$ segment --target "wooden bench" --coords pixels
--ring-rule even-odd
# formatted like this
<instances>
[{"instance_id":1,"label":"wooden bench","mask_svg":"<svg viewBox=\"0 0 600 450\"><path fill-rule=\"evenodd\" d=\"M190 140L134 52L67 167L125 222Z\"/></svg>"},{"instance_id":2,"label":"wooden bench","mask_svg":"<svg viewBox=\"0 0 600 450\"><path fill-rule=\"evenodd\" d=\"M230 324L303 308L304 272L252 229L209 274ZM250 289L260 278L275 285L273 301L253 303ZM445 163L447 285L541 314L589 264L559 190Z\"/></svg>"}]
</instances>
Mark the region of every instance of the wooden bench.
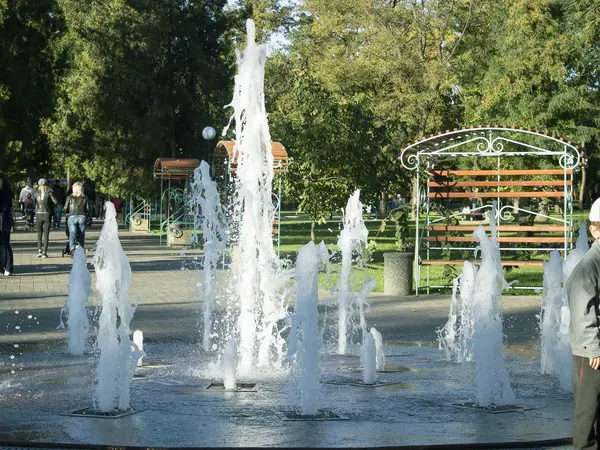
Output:
<instances>
[{"instance_id":1,"label":"wooden bench","mask_svg":"<svg viewBox=\"0 0 600 450\"><path fill-rule=\"evenodd\" d=\"M419 253L426 256L418 259L421 266L462 265L465 260L455 256L456 252L474 251L478 243L472 234L480 225L459 223L463 217L480 217L489 222L492 201L496 201L502 215L497 217L496 236L502 256L502 267L542 266L542 261L525 258L517 259L506 259L506 252L520 252L521 257L534 251L565 250L572 246L572 225L567 218L567 204L571 201L573 181L572 170L555 169L521 170L501 170L434 170L428 172L427 189L428 207L435 202L446 214L445 219L432 219L428 208L425 225L422 229L421 246L425 249ZM560 200L564 217L558 218L516 205L508 204L512 199L541 199ZM455 203L469 199L480 204L473 209L471 204L467 214L465 206ZM448 253L450 258L440 258L434 253ZM521 214L525 219L524 224L515 223ZM484 226L489 237L491 228L488 222ZM550 223L535 224L540 218ZM481 261L470 261L477 264Z\"/></svg>"}]
</instances>

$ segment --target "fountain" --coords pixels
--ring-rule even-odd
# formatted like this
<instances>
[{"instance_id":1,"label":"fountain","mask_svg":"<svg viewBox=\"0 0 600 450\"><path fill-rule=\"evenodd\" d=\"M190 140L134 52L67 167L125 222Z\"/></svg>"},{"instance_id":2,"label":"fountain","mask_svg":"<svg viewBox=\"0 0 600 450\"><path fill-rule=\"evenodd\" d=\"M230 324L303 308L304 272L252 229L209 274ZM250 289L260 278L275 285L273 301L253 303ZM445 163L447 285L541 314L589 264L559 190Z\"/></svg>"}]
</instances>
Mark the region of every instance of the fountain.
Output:
<instances>
[{"instance_id":1,"label":"fountain","mask_svg":"<svg viewBox=\"0 0 600 450\"><path fill-rule=\"evenodd\" d=\"M224 381L223 382L225 389L230 390L236 390L236 369L238 357L237 350L237 343L232 339L226 344L222 362L223 364Z\"/></svg>"},{"instance_id":2,"label":"fountain","mask_svg":"<svg viewBox=\"0 0 600 450\"><path fill-rule=\"evenodd\" d=\"M299 249L296 264L296 277L298 285L298 297L294 315L292 317L292 324L289 343L289 350L288 355L292 358L293 366L299 380L300 404L300 413L305 416L317 414L318 408L317 402L320 390L320 374L319 359L320 337L318 322L318 274L320 265L324 262L328 261L330 256L322 241L317 248L312 241Z\"/></svg>"},{"instance_id":3,"label":"fountain","mask_svg":"<svg viewBox=\"0 0 600 450\"><path fill-rule=\"evenodd\" d=\"M97 342L100 355L97 370L98 380L95 397L95 407L99 412L126 411L130 409L130 387L137 362L141 356L141 351L131 344L129 325L140 299L133 305L129 304L128 292L131 279L131 267L119 241L115 207L111 202L105 202L106 214L93 262L96 272L96 287L102 299L102 309L99 319L99 326Z\"/></svg>"},{"instance_id":4,"label":"fountain","mask_svg":"<svg viewBox=\"0 0 600 450\"><path fill-rule=\"evenodd\" d=\"M235 118L235 144L234 152L237 164L233 210L233 227L236 231L237 248L233 266L236 304L229 307L238 312L237 329L241 370L251 374L256 366L280 368L285 359L284 343L279 326L279 321L286 316L284 288L292 274L283 270L273 246L272 229L275 211L272 203L273 159L271 151L271 141L264 102L264 68L266 60L266 47L255 43L255 25L250 19L246 23L248 42L242 54L238 54L238 72L236 76L233 100L228 106L233 107L234 111L230 121ZM227 133L229 124L222 133Z\"/></svg>"},{"instance_id":5,"label":"fountain","mask_svg":"<svg viewBox=\"0 0 600 450\"><path fill-rule=\"evenodd\" d=\"M88 299L92 293L91 280L91 276L87 268L86 257L83 247L77 247L74 254L72 267L68 282L69 292L66 302L65 307L61 309L59 328L66 328L68 332L68 350L71 355L78 356L83 355L87 342L89 325L89 321L85 307ZM66 315L66 327L63 322L62 317Z\"/></svg>"},{"instance_id":6,"label":"fountain","mask_svg":"<svg viewBox=\"0 0 600 450\"><path fill-rule=\"evenodd\" d=\"M371 327L370 332L374 338L376 350L375 349L376 357L376 369L381 371L385 370L385 355L383 343L382 333L378 331L375 327Z\"/></svg>"},{"instance_id":7,"label":"fountain","mask_svg":"<svg viewBox=\"0 0 600 450\"><path fill-rule=\"evenodd\" d=\"M374 384L376 380L376 349L375 340L372 334L368 333L365 337L361 351L361 360L363 367L363 384Z\"/></svg>"},{"instance_id":8,"label":"fountain","mask_svg":"<svg viewBox=\"0 0 600 450\"><path fill-rule=\"evenodd\" d=\"M479 226L473 234L480 244L482 262L479 269L466 260L460 280L454 282L451 307L448 322L438 333L439 347L445 350L447 358L455 357L458 362L474 363L476 405L483 407L507 405L515 401L515 396L511 387L503 356L503 341L502 318L500 312L501 293L508 285L504 278L496 237L495 222L495 204L490 217L491 231L491 239L487 237L483 227ZM456 317L457 304L456 289L460 282L461 306L460 318ZM460 323L457 329L458 319Z\"/></svg>"},{"instance_id":9,"label":"fountain","mask_svg":"<svg viewBox=\"0 0 600 450\"><path fill-rule=\"evenodd\" d=\"M376 284L375 280L368 278L363 283L359 292L356 296L351 289L351 276L352 261L355 254L359 255L360 262L365 263L364 253L368 253L368 232L363 219L363 206L359 199L360 190L356 190L349 198L343 216L343 227L338 240L341 256L341 266L338 283L337 301L338 309L338 354L347 354L348 337L353 335L352 315L356 309L359 315L359 325L361 332L361 342L364 341L367 329L364 313L367 297Z\"/></svg>"},{"instance_id":10,"label":"fountain","mask_svg":"<svg viewBox=\"0 0 600 450\"><path fill-rule=\"evenodd\" d=\"M168 296L164 298L146 285L149 298L135 313L127 298L131 272L117 236L113 205L107 204L107 217L96 255L97 290L103 304L100 320L97 396L98 411L135 407L137 415L113 421L67 417L64 411L90 396L92 361L67 359L62 345L58 351L45 341L43 322L37 335L25 329L29 317L6 309L12 299L2 298L0 320L11 348L1 347L0 369L6 376L0 382L0 440L35 442L37 446L115 446L231 447L254 446L289 447L379 447L441 444L477 446L524 441L570 437L572 400L553 391L528 358L510 360L508 368L514 376L514 390L528 402L529 414L489 416L489 411L466 411L453 405L472 392L472 384L464 379L463 368L470 362L495 364L480 357L486 349L498 360L498 340L488 337L481 324L500 334L498 304L501 285L495 262L487 256L494 249L482 242L484 262L480 270L466 264L459 284L461 305L455 304L455 329L465 364L449 364L431 344L434 340L433 317L439 309L439 299L421 298L412 302L386 302L374 294L369 311L365 306L373 281L365 282L356 296L347 284L345 328L340 335L347 337L343 355L317 352L322 331L316 324L316 264L303 263L301 254L296 269L299 284L296 317L290 321L284 298L291 272L286 272L272 250L269 157L265 142L268 132L262 99L263 50L254 43L254 27L249 23L249 45L239 60L240 67L234 99L239 165L232 235L237 239L239 258L234 258L231 295L226 304L212 303L208 352L199 351L194 316ZM280 422L276 412L289 403L289 360L284 356L286 327L292 321L289 342L301 393L299 411L314 412L316 405L347 414L347 422L340 422L329 414L298 418L302 420L332 420L325 423ZM153 360L168 363L139 368L148 376L130 381L139 353L129 340L130 327L142 327L146 336L144 347ZM391 366L410 363L410 370L386 373L390 383L375 382L376 372L384 356L379 332L386 334L385 357ZM360 366L357 353L348 351L360 332L364 343L363 378L362 388L348 383ZM158 271L147 278L179 288L182 282L180 272ZM264 383L260 389L243 392L237 379L237 370ZM217 329L213 314L231 318L227 334ZM227 389L208 390L207 381L221 376ZM318 384L318 374L344 380L346 384ZM207 370L212 362L216 373L200 376L195 369ZM355 328L351 329L353 314L362 316ZM367 333L366 318L378 328ZM135 251L134 238L122 241ZM486 346L477 345L476 339L492 341ZM349 268L352 257L346 255L344 268ZM52 307L43 302L38 314ZM192 330L181 340L180 330ZM353 208L345 208L345 222ZM360 223L357 207L356 220L347 227ZM56 307L51 313L53 329ZM39 339L39 348L29 341ZM480 298L491 305L479 305Z\"/></svg>"},{"instance_id":11,"label":"fountain","mask_svg":"<svg viewBox=\"0 0 600 450\"><path fill-rule=\"evenodd\" d=\"M226 247L229 233L225 215L222 207L216 183L209 177L210 166L203 160L200 166L195 169L193 181L191 185L192 195L190 202L191 211L194 217L194 231L191 244L196 244L198 237L197 230L201 229L203 238L203 283L198 283L198 287L203 286L203 332L202 345L205 352L211 351L212 315L216 300L214 292L214 287L216 283L216 269L220 254Z\"/></svg>"},{"instance_id":12,"label":"fountain","mask_svg":"<svg viewBox=\"0 0 600 450\"><path fill-rule=\"evenodd\" d=\"M571 392L572 386L572 357L569 332L570 318L570 313L566 291L564 287L573 269L581 260L589 248L585 223L580 228L578 238L574 249L570 251L563 264L558 251L551 251L549 263L544 261L544 277L542 303L540 314L541 368L541 373L553 375L558 378L561 389L567 392Z\"/></svg>"}]
</instances>

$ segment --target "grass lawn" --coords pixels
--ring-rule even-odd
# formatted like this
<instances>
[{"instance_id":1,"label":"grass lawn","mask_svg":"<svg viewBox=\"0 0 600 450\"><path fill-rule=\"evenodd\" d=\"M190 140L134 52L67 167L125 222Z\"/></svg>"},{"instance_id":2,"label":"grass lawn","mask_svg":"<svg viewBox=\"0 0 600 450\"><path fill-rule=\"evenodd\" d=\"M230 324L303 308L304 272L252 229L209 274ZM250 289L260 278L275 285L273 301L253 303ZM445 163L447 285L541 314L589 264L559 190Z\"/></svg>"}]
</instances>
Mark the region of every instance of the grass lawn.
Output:
<instances>
[{"instance_id":1,"label":"grass lawn","mask_svg":"<svg viewBox=\"0 0 600 450\"><path fill-rule=\"evenodd\" d=\"M388 223L384 231L380 232L381 220L375 219L366 219L365 223L369 232L369 241L374 244L372 248L371 258L365 267L355 270L354 289L358 289L366 277L373 277L377 282L374 292L383 292L383 253L396 251L394 223ZM282 212L280 255L282 259L288 259L293 265L299 248L310 241L311 227L311 222L291 211ZM340 218L335 218L323 224L316 224L316 243L323 241L331 253L337 252L332 260L333 264L331 274L320 273L320 286L327 288L334 288L337 283L337 274L340 268L340 256L338 252L337 242L342 226ZM436 288L431 292L450 292L452 281L461 271L461 266L421 266L421 283L420 292L425 292L425 286L448 286L444 289ZM542 286L543 270L541 266L505 267L505 277L508 282L518 281L515 287L537 287ZM579 226L588 217L588 211L573 213L573 220L576 240ZM549 256L548 252L537 252L530 257L534 260L548 260ZM511 294L535 294L534 290L516 288L507 292ZM410 222L410 237L415 235L415 222ZM159 234L157 225L153 223L153 234ZM447 259L433 253L431 259ZM452 258L461 260L465 257L454 256ZM472 254L466 254L468 258L473 259Z\"/></svg>"},{"instance_id":2,"label":"grass lawn","mask_svg":"<svg viewBox=\"0 0 600 450\"><path fill-rule=\"evenodd\" d=\"M365 223L369 232L369 241L375 241L375 245L371 260L364 269L360 270L356 277L356 289L368 275L374 278L377 282L374 292L383 292L383 256L385 252L395 251L394 224L389 222L384 232L378 232L382 221L366 219ZM284 219L281 225L281 235L280 254L282 258L288 259L293 263L299 248L310 240L310 233L311 225L310 221L294 217L284 213ZM519 281L513 285L518 288L507 292L513 294L533 294L537 292L530 289L517 289L520 287L542 287L543 275L543 268L535 266L525 266L521 267L505 267L505 277L508 282ZM450 292L453 278L459 274L462 266L421 266L421 285L420 292L425 292L424 286L449 286L445 289L433 289L432 292ZM315 232L317 243L323 241L331 252L338 252L337 241L341 228L341 220L335 219L323 224L317 224ZM333 260L334 264L331 275L326 279L325 274L321 274L321 281L328 288L336 286L340 260L339 255ZM575 240L580 223L587 218L588 212L574 213L573 222L575 226ZM549 252L536 252L531 256L531 260L549 260ZM414 222L410 222L410 237L415 235Z\"/></svg>"}]
</instances>

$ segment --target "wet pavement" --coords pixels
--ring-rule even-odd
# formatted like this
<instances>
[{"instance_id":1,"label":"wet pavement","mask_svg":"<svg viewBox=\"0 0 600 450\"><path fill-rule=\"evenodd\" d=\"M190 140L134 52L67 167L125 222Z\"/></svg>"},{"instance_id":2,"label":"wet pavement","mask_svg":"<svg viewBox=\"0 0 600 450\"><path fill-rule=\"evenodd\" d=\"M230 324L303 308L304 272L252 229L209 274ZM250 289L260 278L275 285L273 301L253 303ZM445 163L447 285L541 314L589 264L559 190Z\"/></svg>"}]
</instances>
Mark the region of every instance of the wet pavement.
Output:
<instances>
[{"instance_id":1,"label":"wet pavement","mask_svg":"<svg viewBox=\"0 0 600 450\"><path fill-rule=\"evenodd\" d=\"M493 412L467 407L475 396L472 369L445 361L445 354L437 349L435 330L446 321L450 299L446 296L394 297L372 294L366 322L383 333L387 372L378 373L378 387L367 387L361 384L360 359L356 348L343 357L332 352L327 333L320 359L322 370L319 406L327 420L288 420L298 403L296 383L285 369L238 375L238 381L257 385L242 392L206 389L211 383L223 381L213 355L199 351L197 326L199 302L193 294L200 276L197 270L184 270L197 255L158 246L158 237L121 232L121 240L132 265L133 279L130 295L132 301L139 295L142 300L131 326L144 331L146 359L131 387L131 404L135 413L118 419L69 416L73 411L92 406L97 356L92 349L84 358L67 356L64 330L57 330L59 312L66 298L70 259L59 257L65 236L61 230L53 232L49 259L35 259L32 233L15 233L16 272L13 277L0 278L0 443L0 449L31 442L39 446L81 448L87 446L192 447L422 447L452 445L456 448L511 447L520 442L523 448L567 448L572 428L573 401L570 394L560 392L557 381L539 374L539 342L537 324L540 298L535 296L505 296L503 301L506 341L505 357L517 399L513 412ZM97 240L99 226L95 226L88 235L88 243ZM321 313L331 296L322 292ZM91 316L99 299L94 295L90 300Z\"/></svg>"}]
</instances>

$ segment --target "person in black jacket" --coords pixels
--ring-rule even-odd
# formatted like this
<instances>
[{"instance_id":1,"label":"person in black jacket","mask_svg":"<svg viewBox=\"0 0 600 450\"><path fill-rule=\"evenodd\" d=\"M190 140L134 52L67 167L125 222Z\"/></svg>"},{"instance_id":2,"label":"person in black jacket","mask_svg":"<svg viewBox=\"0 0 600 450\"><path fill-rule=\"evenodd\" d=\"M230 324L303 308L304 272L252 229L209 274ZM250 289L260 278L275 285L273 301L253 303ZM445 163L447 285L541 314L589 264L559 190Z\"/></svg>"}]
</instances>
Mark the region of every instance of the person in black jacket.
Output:
<instances>
[{"instance_id":1,"label":"person in black jacket","mask_svg":"<svg viewBox=\"0 0 600 450\"><path fill-rule=\"evenodd\" d=\"M72 185L73 193L67 197L63 211L68 215L67 223L69 231L69 245L72 256L74 254L76 237L78 237L79 245L84 246L86 223L91 212L88 198L84 195L82 182L77 182Z\"/></svg>"},{"instance_id":2,"label":"person in black jacket","mask_svg":"<svg viewBox=\"0 0 600 450\"><path fill-rule=\"evenodd\" d=\"M46 179L42 178L38 181L39 188L35 195L36 228L37 234L38 253L37 258L47 258L48 256L47 252L49 241L49 235L52 218L57 201L53 193L48 187Z\"/></svg>"},{"instance_id":3,"label":"person in black jacket","mask_svg":"<svg viewBox=\"0 0 600 450\"><path fill-rule=\"evenodd\" d=\"M14 223L14 213L12 208L13 194L8 177L0 169L0 275L8 276L12 274L14 261L12 248L10 242L10 237L11 229Z\"/></svg>"}]
</instances>

